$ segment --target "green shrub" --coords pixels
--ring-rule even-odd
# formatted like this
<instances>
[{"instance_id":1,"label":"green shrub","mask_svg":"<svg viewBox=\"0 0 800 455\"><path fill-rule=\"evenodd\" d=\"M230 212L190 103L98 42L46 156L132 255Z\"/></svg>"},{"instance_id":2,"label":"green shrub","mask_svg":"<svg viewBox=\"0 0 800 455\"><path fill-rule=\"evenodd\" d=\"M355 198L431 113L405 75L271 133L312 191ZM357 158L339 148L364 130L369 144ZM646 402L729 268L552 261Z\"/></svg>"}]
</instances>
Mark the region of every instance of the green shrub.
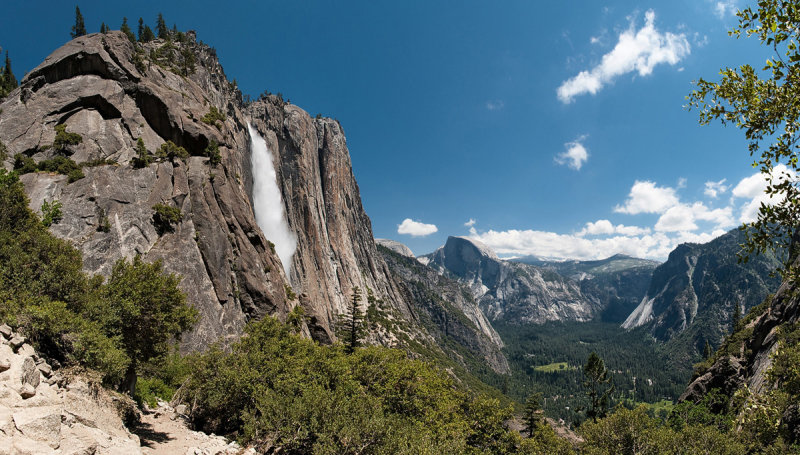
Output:
<instances>
[{"instance_id":1,"label":"green shrub","mask_svg":"<svg viewBox=\"0 0 800 455\"><path fill-rule=\"evenodd\" d=\"M141 407L144 402L150 407L153 408L157 407L159 399L165 401L169 402L172 398L175 392L174 388L170 387L158 378L147 378L145 377L138 380L136 384L136 392L133 398L134 398Z\"/></svg>"},{"instance_id":2,"label":"green shrub","mask_svg":"<svg viewBox=\"0 0 800 455\"><path fill-rule=\"evenodd\" d=\"M215 106L211 106L208 113L204 115L201 119L202 122L216 127L221 129L221 125L216 122L226 120L225 114L218 110Z\"/></svg>"},{"instance_id":3,"label":"green shrub","mask_svg":"<svg viewBox=\"0 0 800 455\"><path fill-rule=\"evenodd\" d=\"M49 227L53 224L57 224L61 220L63 215L61 209L62 205L60 201L54 200L53 199L52 203L45 200L42 204L41 208L42 216L42 223L45 227Z\"/></svg>"},{"instance_id":4,"label":"green shrub","mask_svg":"<svg viewBox=\"0 0 800 455\"><path fill-rule=\"evenodd\" d=\"M8 156L8 150L4 143L0 140L0 162L4 161Z\"/></svg>"},{"instance_id":5,"label":"green shrub","mask_svg":"<svg viewBox=\"0 0 800 455\"><path fill-rule=\"evenodd\" d=\"M159 203L153 206L154 213L152 217L153 223L160 236L165 233L174 231L173 225L182 222L182 215L180 209L178 208Z\"/></svg>"},{"instance_id":6,"label":"green shrub","mask_svg":"<svg viewBox=\"0 0 800 455\"><path fill-rule=\"evenodd\" d=\"M62 153L67 151L69 146L81 144L82 140L82 136L77 133L67 133L65 124L59 124L54 127L56 134L52 147L56 152Z\"/></svg>"},{"instance_id":7,"label":"green shrub","mask_svg":"<svg viewBox=\"0 0 800 455\"><path fill-rule=\"evenodd\" d=\"M162 160L168 160L174 162L176 158L183 160L187 159L190 156L186 149L173 143L172 141L168 141L161 145L156 153L157 157Z\"/></svg>"},{"instance_id":8,"label":"green shrub","mask_svg":"<svg viewBox=\"0 0 800 455\"><path fill-rule=\"evenodd\" d=\"M37 171L37 166L35 160L28 156L18 153L14 155L14 159L13 168L20 174L25 174Z\"/></svg>"},{"instance_id":9,"label":"green shrub","mask_svg":"<svg viewBox=\"0 0 800 455\"><path fill-rule=\"evenodd\" d=\"M135 149L137 156L132 159L132 163L135 168L141 168L149 166L153 159L152 155L150 154L145 145L142 138L138 136Z\"/></svg>"},{"instance_id":10,"label":"green shrub","mask_svg":"<svg viewBox=\"0 0 800 455\"><path fill-rule=\"evenodd\" d=\"M219 145L216 140L212 139L209 144L204 151L204 156L209 157L209 163L213 166L220 164L222 158L221 154L219 150Z\"/></svg>"},{"instance_id":11,"label":"green shrub","mask_svg":"<svg viewBox=\"0 0 800 455\"><path fill-rule=\"evenodd\" d=\"M271 445L287 453L391 453L406 454L429 453L507 453L515 450L520 441L519 435L505 427L504 422L511 417L511 410L499 406L496 400L473 396L457 387L449 376L422 361L409 359L404 352L380 347L363 348L348 356L341 345L321 346L292 333L294 329L269 316L250 324L245 328L247 335L232 345L229 352L213 345L206 353L192 358L192 372L182 390L181 398L194 406L190 411L193 424L207 431L238 437L241 442L255 444L258 450Z\"/></svg>"}]
</instances>

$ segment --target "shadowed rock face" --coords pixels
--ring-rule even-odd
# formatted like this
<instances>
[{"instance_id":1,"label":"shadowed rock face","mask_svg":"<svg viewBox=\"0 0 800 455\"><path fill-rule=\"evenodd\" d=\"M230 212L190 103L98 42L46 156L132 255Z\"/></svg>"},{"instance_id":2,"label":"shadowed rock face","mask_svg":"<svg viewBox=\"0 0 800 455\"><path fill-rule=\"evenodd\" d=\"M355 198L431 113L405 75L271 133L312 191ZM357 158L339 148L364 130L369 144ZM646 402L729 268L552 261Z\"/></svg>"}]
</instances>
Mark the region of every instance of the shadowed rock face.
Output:
<instances>
[{"instance_id":1,"label":"shadowed rock face","mask_svg":"<svg viewBox=\"0 0 800 455\"><path fill-rule=\"evenodd\" d=\"M765 392L769 386L766 374L772 364L772 355L778 347L778 333L782 326L785 330L800 322L800 295L798 291L798 284L784 281L765 309L746 325L746 329L752 334L743 340L738 348L738 355L721 355L710 368L692 381L680 398L680 401L688 400L696 402L701 400L709 390L717 389L730 397L743 385L747 385L751 391L758 393ZM795 261L794 267L800 266L800 261ZM737 350L732 348L729 352Z\"/></svg>"},{"instance_id":2,"label":"shadowed rock face","mask_svg":"<svg viewBox=\"0 0 800 455\"><path fill-rule=\"evenodd\" d=\"M729 331L734 305L740 305L745 313L752 307L762 302L767 295L779 286L779 278L769 276L780 263L771 255L752 256L746 264L739 262L737 255L744 240L744 233L736 229L706 244L682 244L671 252L667 261L655 269L648 291L640 304L628 317L623 324L624 329L645 326L658 341L669 341L683 333L690 350L701 351L707 339L715 347Z\"/></svg>"}]
</instances>

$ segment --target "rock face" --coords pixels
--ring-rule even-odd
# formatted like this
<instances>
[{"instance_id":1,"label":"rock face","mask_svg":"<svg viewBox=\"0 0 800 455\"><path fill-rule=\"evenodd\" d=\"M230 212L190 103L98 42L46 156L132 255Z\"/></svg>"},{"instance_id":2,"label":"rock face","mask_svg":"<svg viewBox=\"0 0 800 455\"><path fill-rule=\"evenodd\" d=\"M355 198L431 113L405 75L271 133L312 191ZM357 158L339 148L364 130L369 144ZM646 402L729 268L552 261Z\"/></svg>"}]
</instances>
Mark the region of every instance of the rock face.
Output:
<instances>
[{"instance_id":1,"label":"rock face","mask_svg":"<svg viewBox=\"0 0 800 455\"><path fill-rule=\"evenodd\" d=\"M578 283L545 268L501 260L486 246L465 237L449 237L445 245L433 253L424 257L431 266L443 273L447 273L469 287L485 315L491 320L501 320L513 323L540 323L565 320L590 321L601 309L599 300L583 294Z\"/></svg>"},{"instance_id":2,"label":"rock face","mask_svg":"<svg viewBox=\"0 0 800 455\"><path fill-rule=\"evenodd\" d=\"M452 351L450 347L454 342L462 347L481 363L486 362L496 373L507 374L511 371L507 360L501 351L503 342L482 312L468 289L456 281L439 274L436 270L394 250L380 245L379 250L407 298L413 305L420 322L434 338L437 344L453 359L469 369L470 365L465 364L461 353Z\"/></svg>"},{"instance_id":3,"label":"rock face","mask_svg":"<svg viewBox=\"0 0 800 455\"><path fill-rule=\"evenodd\" d=\"M14 153L28 156L39 162L62 153L82 165L85 178L70 183L67 176L40 172L28 173L22 177L34 211L39 211L44 201L59 200L64 219L50 228L55 235L70 240L82 251L87 272L108 275L116 260L140 254L148 261L162 260L166 270L183 276L181 287L202 315L198 326L182 338L184 350L200 349L217 340L238 337L247 320L269 314L282 318L294 307L301 304L308 318L307 334L325 343L334 339L333 322L349 300L354 286L373 293L387 312L412 322L412 311L376 249L370 221L362 207L343 131L336 120L310 117L305 111L271 95L245 105L235 85L228 81L212 49L196 42L191 31L186 41L167 44L163 39L136 45L117 31L79 37L62 46L23 79L21 85L0 103L0 139L11 152L3 165L11 169ZM287 275L270 239L266 238L256 221L252 201L254 177L251 168L249 123L254 127L270 148L289 226L298 240ZM157 159L149 165L135 167L139 137L151 155L169 140L192 155L185 159ZM165 231L155 228L153 205L162 203L181 210L182 220ZM82 141L59 150L53 148L56 124L82 136ZM157 55L180 55L191 52L198 62L193 72L180 69ZM222 162L213 165L207 156L216 143ZM386 331L379 341L390 345L396 340ZM216 119L209 118L213 108L223 114Z\"/></svg>"},{"instance_id":4,"label":"rock face","mask_svg":"<svg viewBox=\"0 0 800 455\"><path fill-rule=\"evenodd\" d=\"M364 291L371 290L387 308L397 312L403 319L411 320L412 313L378 252L372 235L371 222L362 207L358 185L355 180L343 130L337 121L326 118L312 118L303 110L285 102L277 96L266 96L252 103L247 109L250 120L274 155L277 179L281 188L289 225L297 237L297 247L291 267L291 284L299 296L300 303L311 318L310 328L314 337L323 341L333 339L332 326L337 314L344 312L355 285Z\"/></svg>"},{"instance_id":5,"label":"rock face","mask_svg":"<svg viewBox=\"0 0 800 455\"><path fill-rule=\"evenodd\" d=\"M98 384L92 384L85 379L76 377L68 380L53 372L49 365L40 358L29 344L23 344L15 352L10 345L10 336L0 335L0 363L6 362L9 368L0 373L0 454L76 454L80 453L105 454L141 454L139 438L128 431L116 411L118 402L123 399L107 392Z\"/></svg>"},{"instance_id":6,"label":"rock face","mask_svg":"<svg viewBox=\"0 0 800 455\"><path fill-rule=\"evenodd\" d=\"M736 255L744 238L740 231L734 230L706 244L683 244L671 252L667 262L655 269L647 294L638 306L623 323L624 328L647 326L655 338L662 341L668 341L685 331L690 343L701 350L707 339L714 346L718 345L723 336L729 332L734 305L742 305L744 314L752 307L762 302L767 295L779 286L779 278L768 276L779 264L773 256L759 256L751 258L747 264L740 264Z\"/></svg>"},{"instance_id":7,"label":"rock face","mask_svg":"<svg viewBox=\"0 0 800 455\"><path fill-rule=\"evenodd\" d=\"M12 154L21 153L42 161L56 153L47 147L53 142L55 124L65 124L67 132L80 134L84 140L67 151L77 163L101 159L114 163L82 168L86 177L70 184L65 176L42 173L25 174L22 179L36 212L45 200L62 202L63 221L52 226L52 233L70 240L82 250L86 271L108 275L115 260L141 254L148 261L162 259L166 270L182 275L181 287L201 313L201 323L184 338L184 347L191 349L207 345L221 337L238 335L247 319L267 314L285 314L289 309L280 265L256 223L250 206L248 189L241 177L248 168L248 134L242 129L246 119L239 109L236 90L229 86L212 50L193 42L183 44L199 57L195 73L184 78L151 62L135 65L136 47L120 32L82 36L62 46L23 79L21 85L0 104L0 138ZM213 167L204 156L154 163L137 170L132 164L138 137L152 154L169 139L193 155L201 155L210 142L218 142L223 164ZM184 219L161 237L152 223L153 205L160 203L179 208ZM199 121L214 106L228 116L214 126ZM164 44L159 40L147 44L155 49Z\"/></svg>"},{"instance_id":8,"label":"rock face","mask_svg":"<svg viewBox=\"0 0 800 455\"><path fill-rule=\"evenodd\" d=\"M393 240L387 239L375 239L376 245L382 246L391 250L405 257L414 258L415 256L411 249L405 245L399 242Z\"/></svg>"},{"instance_id":9,"label":"rock face","mask_svg":"<svg viewBox=\"0 0 800 455\"><path fill-rule=\"evenodd\" d=\"M654 270L660 263L619 254L602 260L586 261L564 261L560 262L544 261L533 258L514 259L515 262L522 262L553 270L563 276L579 283L582 293L593 297L599 301L602 308L599 318L606 322L623 322L638 305L646 293Z\"/></svg>"},{"instance_id":10,"label":"rock face","mask_svg":"<svg viewBox=\"0 0 800 455\"><path fill-rule=\"evenodd\" d=\"M778 332L781 327L788 330L800 321L800 295L797 283L784 282L763 310L750 321L743 330L751 334L744 338L738 350L738 354L720 356L710 368L692 381L680 398L682 400L700 401L706 392L716 388L729 397L745 383L752 392L763 393L768 386L766 374L772 363L771 354L778 348ZM794 267L800 266L800 262L795 261ZM727 352L737 351L733 349Z\"/></svg>"}]
</instances>

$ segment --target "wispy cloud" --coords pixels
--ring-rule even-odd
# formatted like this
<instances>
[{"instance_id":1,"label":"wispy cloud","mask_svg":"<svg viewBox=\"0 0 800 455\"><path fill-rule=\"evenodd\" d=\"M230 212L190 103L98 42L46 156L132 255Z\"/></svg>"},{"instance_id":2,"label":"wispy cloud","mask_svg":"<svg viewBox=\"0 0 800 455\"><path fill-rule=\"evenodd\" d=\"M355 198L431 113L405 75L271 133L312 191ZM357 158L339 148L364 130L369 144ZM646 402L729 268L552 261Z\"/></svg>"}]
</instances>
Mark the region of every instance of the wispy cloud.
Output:
<instances>
[{"instance_id":1,"label":"wispy cloud","mask_svg":"<svg viewBox=\"0 0 800 455\"><path fill-rule=\"evenodd\" d=\"M685 34L662 33L654 27L655 15L654 10L648 10L645 15L645 25L637 31L633 24L625 31L620 34L616 46L608 53L603 56L601 62L592 69L581 72L577 75L563 82L557 91L558 97L563 103L571 103L576 96L588 93L595 94L605 86L621 75L635 71L641 76L646 76L650 74L655 66L664 63L674 65L681 61L692 50Z\"/></svg>"},{"instance_id":2,"label":"wispy cloud","mask_svg":"<svg viewBox=\"0 0 800 455\"><path fill-rule=\"evenodd\" d=\"M720 195L724 193L729 189L729 185L725 185L726 179L723 179L717 182L711 181L706 182L705 185L704 194L709 197L715 199Z\"/></svg>"},{"instance_id":3,"label":"wispy cloud","mask_svg":"<svg viewBox=\"0 0 800 455\"><path fill-rule=\"evenodd\" d=\"M737 0L721 0L714 3L714 9L715 13L718 17L723 18L729 15L734 15L737 11Z\"/></svg>"},{"instance_id":4,"label":"wispy cloud","mask_svg":"<svg viewBox=\"0 0 800 455\"><path fill-rule=\"evenodd\" d=\"M464 226L469 227L471 227L475 225L476 221L475 219L471 218L466 222L465 221Z\"/></svg>"},{"instance_id":5,"label":"wispy cloud","mask_svg":"<svg viewBox=\"0 0 800 455\"><path fill-rule=\"evenodd\" d=\"M423 237L434 233L438 231L438 228L433 224L428 224L416 221L409 218L406 218L398 227L397 233L401 234L410 235L414 237Z\"/></svg>"},{"instance_id":6,"label":"wispy cloud","mask_svg":"<svg viewBox=\"0 0 800 455\"><path fill-rule=\"evenodd\" d=\"M566 150L555 157L555 161L559 164L564 165L576 170L580 170L582 166L588 159L588 151L582 143L586 138L586 136L582 136L574 141L566 143L565 146Z\"/></svg>"},{"instance_id":7,"label":"wispy cloud","mask_svg":"<svg viewBox=\"0 0 800 455\"><path fill-rule=\"evenodd\" d=\"M486 102L486 108L490 111L495 111L500 110L504 108L504 102L501 100L491 100Z\"/></svg>"}]
</instances>

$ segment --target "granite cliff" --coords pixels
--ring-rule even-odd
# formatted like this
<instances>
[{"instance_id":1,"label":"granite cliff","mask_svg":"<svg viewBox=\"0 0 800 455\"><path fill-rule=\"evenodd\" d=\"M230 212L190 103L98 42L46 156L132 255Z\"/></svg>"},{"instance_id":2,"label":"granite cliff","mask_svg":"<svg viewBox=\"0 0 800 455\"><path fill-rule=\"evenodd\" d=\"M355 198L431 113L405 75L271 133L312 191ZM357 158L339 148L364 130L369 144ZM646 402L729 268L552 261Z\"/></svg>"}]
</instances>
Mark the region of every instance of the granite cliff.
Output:
<instances>
[{"instance_id":1,"label":"granite cliff","mask_svg":"<svg viewBox=\"0 0 800 455\"><path fill-rule=\"evenodd\" d=\"M53 234L72 241L83 253L86 272L107 275L116 260L140 254L148 261L162 260L166 270L182 275L181 287L200 312L200 323L182 339L184 350L200 349L217 340L238 338L246 321L268 314L283 318L298 305L306 314L303 333L325 343L335 339L334 324L357 286L368 296L384 324L373 325L368 341L393 346L407 338L435 344L436 336L419 324L413 300L388 269L373 240L371 222L363 209L342 126L332 118L315 118L274 94L246 103L234 83L229 82L213 49L197 41L192 31L178 42L159 40L135 44L119 31L81 36L60 47L21 81L21 85L0 102L0 139L9 151L2 164L8 169L29 161L33 167L54 159L68 158L80 165L84 178L40 170L22 176L34 212L46 202L59 201L64 218L50 227ZM265 235L254 210L254 176L251 149L258 138L263 138L271 155L282 207L268 207L271 216L280 211L297 247L281 263L279 239ZM159 224L154 208L158 203L180 211L180 217L167 225ZM63 135L79 135L79 140L61 140Z\"/></svg>"},{"instance_id":2,"label":"granite cliff","mask_svg":"<svg viewBox=\"0 0 800 455\"><path fill-rule=\"evenodd\" d=\"M683 346L671 350L692 354L702 352L706 340L713 346L718 346L725 335L730 332L734 306L739 305L743 313L762 302L769 293L775 291L780 283L779 278L770 275L780 263L771 255L761 255L753 257L745 264L738 261L737 255L744 240L744 232L734 230L706 244L682 244L671 252L667 261L655 269L646 295L623 323L624 328L646 327L657 340Z\"/></svg>"}]
</instances>

